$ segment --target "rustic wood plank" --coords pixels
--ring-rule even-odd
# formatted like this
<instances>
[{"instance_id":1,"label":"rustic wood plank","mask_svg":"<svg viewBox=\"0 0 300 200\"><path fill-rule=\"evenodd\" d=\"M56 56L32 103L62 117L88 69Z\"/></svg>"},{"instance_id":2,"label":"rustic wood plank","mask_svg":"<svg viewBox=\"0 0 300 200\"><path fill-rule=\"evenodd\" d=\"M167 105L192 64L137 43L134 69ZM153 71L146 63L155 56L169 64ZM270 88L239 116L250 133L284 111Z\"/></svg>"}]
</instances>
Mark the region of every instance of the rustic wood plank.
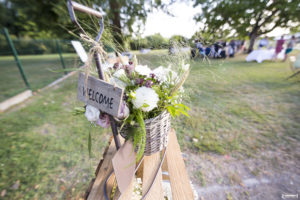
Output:
<instances>
[{"instance_id":1,"label":"rustic wood plank","mask_svg":"<svg viewBox=\"0 0 300 200\"><path fill-rule=\"evenodd\" d=\"M173 200L193 200L194 198L193 191L191 187L190 182L185 166L181 153L179 144L178 143L175 131L172 129L169 134L169 143L167 148L166 157L167 164L168 168L170 181L172 192L172 196Z\"/></svg>"},{"instance_id":2,"label":"rustic wood plank","mask_svg":"<svg viewBox=\"0 0 300 200\"><path fill-rule=\"evenodd\" d=\"M122 193L119 199L117 200L131 200L133 191L134 187L133 189L133 184L134 180L132 180L126 191L127 192Z\"/></svg>"},{"instance_id":3,"label":"rustic wood plank","mask_svg":"<svg viewBox=\"0 0 300 200\"><path fill-rule=\"evenodd\" d=\"M95 173L95 177L97 177L99 171L102 165L104 159L107 153L111 143L113 140L113 136L111 136L109 140L108 144L105 149L101 160L100 161L96 169Z\"/></svg>"},{"instance_id":4,"label":"rustic wood plank","mask_svg":"<svg viewBox=\"0 0 300 200\"><path fill-rule=\"evenodd\" d=\"M119 200L120 195L121 195L119 190L118 189L117 187L114 195L113 200Z\"/></svg>"},{"instance_id":5,"label":"rustic wood plank","mask_svg":"<svg viewBox=\"0 0 300 200\"><path fill-rule=\"evenodd\" d=\"M105 200L104 195L103 189L104 187L104 183L107 177L112 170L113 169L111 160L116 151L115 143L112 141L106 154L103 159L103 161L100 168L96 178L94 182L93 186L88 197L88 200Z\"/></svg>"},{"instance_id":6,"label":"rustic wood plank","mask_svg":"<svg viewBox=\"0 0 300 200\"><path fill-rule=\"evenodd\" d=\"M116 178L115 180L115 176L113 173L111 177L110 178L109 180L108 178L107 185L106 189L107 187L106 192L108 197L110 198L111 196L112 191L113 187L117 185Z\"/></svg>"},{"instance_id":7,"label":"rustic wood plank","mask_svg":"<svg viewBox=\"0 0 300 200\"><path fill-rule=\"evenodd\" d=\"M136 173L136 177L139 178L143 179L142 178L143 176L143 172L144 162L143 164L144 160L142 160L142 162L139 167ZM138 165L138 164L139 163L135 164Z\"/></svg>"},{"instance_id":8,"label":"rustic wood plank","mask_svg":"<svg viewBox=\"0 0 300 200\"><path fill-rule=\"evenodd\" d=\"M77 98L81 101L93 106L113 116L118 116L121 104L123 97L123 89L120 88L111 84L109 84L104 81L91 76L88 77L87 86L85 84L85 74L83 73L79 73L78 82Z\"/></svg>"},{"instance_id":9,"label":"rustic wood plank","mask_svg":"<svg viewBox=\"0 0 300 200\"><path fill-rule=\"evenodd\" d=\"M97 166L95 173L95 177L97 177L100 167L101 168L104 158L105 158L111 143L113 138L113 136L111 136L109 140L108 145L106 147L102 156L102 158ZM96 178L93 178L90 182L88 188L85 193L83 197L85 199L87 199L90 193L93 186L94 182Z\"/></svg>"},{"instance_id":10,"label":"rustic wood plank","mask_svg":"<svg viewBox=\"0 0 300 200\"><path fill-rule=\"evenodd\" d=\"M158 152L150 156L145 156L144 158L143 165L143 182L142 191L143 195L145 194L150 186L155 175L157 169L160 164L160 152ZM149 192L146 197L145 200L164 200L162 184L162 176L161 167L150 191Z\"/></svg>"},{"instance_id":11,"label":"rustic wood plank","mask_svg":"<svg viewBox=\"0 0 300 200\"><path fill-rule=\"evenodd\" d=\"M167 163L166 158L165 159L162 165L162 179L164 180L168 180L169 182L170 178L169 180L169 175ZM162 156L163 154L165 150L163 150L162 152Z\"/></svg>"}]
</instances>

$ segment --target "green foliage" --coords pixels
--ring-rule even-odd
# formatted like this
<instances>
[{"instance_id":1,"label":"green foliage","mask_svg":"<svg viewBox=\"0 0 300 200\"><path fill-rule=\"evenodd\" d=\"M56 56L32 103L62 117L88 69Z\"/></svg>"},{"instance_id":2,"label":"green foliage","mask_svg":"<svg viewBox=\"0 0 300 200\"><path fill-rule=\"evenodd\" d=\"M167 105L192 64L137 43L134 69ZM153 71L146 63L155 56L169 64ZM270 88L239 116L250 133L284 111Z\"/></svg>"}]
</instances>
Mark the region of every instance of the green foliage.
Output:
<instances>
[{"instance_id":1,"label":"green foliage","mask_svg":"<svg viewBox=\"0 0 300 200\"><path fill-rule=\"evenodd\" d=\"M177 44L181 46L185 46L189 44L189 43L188 39L180 35L175 35L170 38L170 43L173 44Z\"/></svg>"},{"instance_id":2,"label":"green foliage","mask_svg":"<svg viewBox=\"0 0 300 200\"><path fill-rule=\"evenodd\" d=\"M189 112L190 108L183 104L173 104L175 105L170 105L166 107L169 112L173 118L180 116L180 114L182 114L188 117L189 117L188 110Z\"/></svg>"},{"instance_id":3,"label":"green foliage","mask_svg":"<svg viewBox=\"0 0 300 200\"><path fill-rule=\"evenodd\" d=\"M9 29L10 33L19 37L23 37L27 36L33 38L60 38L69 39L74 38L74 33L78 35L78 30L71 22L66 4L67 1L57 0L46 0L42 1L30 0L4 0L0 2L0 28L5 27ZM125 45L127 37L123 35L123 31L128 34L132 34L134 30L132 29L134 23L138 23L138 30L134 32L137 34L145 22L147 17L148 13L153 11L153 9L160 8L166 11L166 4L161 1L141 0L78 0L77 2L104 12L105 25L106 27L105 32L112 36L112 40L109 41L110 45L105 45L109 47L114 43L114 48L120 51L129 47ZM99 29L98 19L79 12L75 12L79 22L87 32L95 37Z\"/></svg>"},{"instance_id":4,"label":"green foliage","mask_svg":"<svg viewBox=\"0 0 300 200\"><path fill-rule=\"evenodd\" d=\"M232 34L246 36L250 33L254 32L258 35L265 34L273 30L277 27L287 28L298 27L300 18L299 11L300 13L299 0L293 0L288 1L284 0L270 1L253 0L249 1L239 0L221 0L217 2L210 0L196 0L194 6L200 5L202 7L203 13L196 16L195 20L204 22L211 32L216 33L226 30L231 30L235 32L230 32L227 34Z\"/></svg>"},{"instance_id":5,"label":"green foliage","mask_svg":"<svg viewBox=\"0 0 300 200\"><path fill-rule=\"evenodd\" d=\"M134 147L136 147L137 145L138 148L136 160L139 161L143 155L145 147L146 141L146 131L144 122L144 118L143 114L141 110L136 110L133 112L136 112L135 117L136 115L136 120L139 126L138 126L139 128L137 130L138 132L134 134Z\"/></svg>"},{"instance_id":6,"label":"green foliage","mask_svg":"<svg viewBox=\"0 0 300 200\"><path fill-rule=\"evenodd\" d=\"M202 13L195 16L195 20L203 22L205 26L201 32L201 37L206 38L207 36L215 36L215 39L221 39L228 36L237 37L244 37L249 36L251 40L249 48L252 49L256 37L262 35L269 33L277 27L292 29L300 26L300 17L299 13L300 11L299 0L289 0L291 1L283 0L270 1L264 0L253 0L249 1L243 0L218 0L217 2L214 0L195 0L194 6L200 6L202 9Z\"/></svg>"},{"instance_id":7,"label":"green foliage","mask_svg":"<svg viewBox=\"0 0 300 200\"><path fill-rule=\"evenodd\" d=\"M168 48L169 44L169 40L167 39L160 35L162 34L156 33L158 34L151 35L144 38L139 38L141 37L135 38L131 38L129 44L130 42L130 48L133 50L139 50L143 48L156 49L163 49Z\"/></svg>"},{"instance_id":8,"label":"green foliage","mask_svg":"<svg viewBox=\"0 0 300 200\"><path fill-rule=\"evenodd\" d=\"M145 38L148 42L149 47L155 49L164 49L168 47L168 39L164 38L160 33L156 33L156 34L149 36L148 36Z\"/></svg>"}]
</instances>

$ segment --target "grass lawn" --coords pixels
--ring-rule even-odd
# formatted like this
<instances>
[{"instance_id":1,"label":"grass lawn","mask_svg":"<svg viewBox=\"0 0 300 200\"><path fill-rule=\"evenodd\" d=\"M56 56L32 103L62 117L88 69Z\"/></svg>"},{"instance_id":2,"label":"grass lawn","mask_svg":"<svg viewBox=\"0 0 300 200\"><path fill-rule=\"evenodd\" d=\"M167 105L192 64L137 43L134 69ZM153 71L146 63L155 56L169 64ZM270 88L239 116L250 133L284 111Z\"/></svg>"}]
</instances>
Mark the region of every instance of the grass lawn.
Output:
<instances>
[{"instance_id":1,"label":"grass lawn","mask_svg":"<svg viewBox=\"0 0 300 200\"><path fill-rule=\"evenodd\" d=\"M241 55L233 59L219 60L212 60L210 64L197 60L191 62L192 70L189 78L184 88L189 96L186 102L191 109L190 118L181 117L173 122L172 126L176 129L180 144L185 153L222 155L229 154L240 159L251 157L255 157L256 153L264 149L274 149L281 145L288 145L292 149L296 147L300 139L300 87L299 78L285 80L291 73L287 63L278 62L250 63L245 62L245 56ZM94 172L96 164L100 160L102 151L108 141L110 130L93 127L87 121L84 116L72 116L72 110L77 105L81 105L76 99L76 77L72 77L58 86L38 94L21 107L0 115L0 191L5 199L78 199L83 195ZM138 55L139 60L143 63L159 65L166 56L166 51L154 51L146 55ZM93 140L93 157L89 159L87 147L88 131L91 131ZM200 182L204 182L205 172L199 172L197 176ZM43 63L44 59L38 62Z\"/></svg>"},{"instance_id":2,"label":"grass lawn","mask_svg":"<svg viewBox=\"0 0 300 200\"><path fill-rule=\"evenodd\" d=\"M62 69L62 65L58 54L49 54L47 55L41 55L19 56L23 66L24 71L31 86L33 90L36 90L46 86L48 84L59 78L63 75L63 72L54 72L50 70L58 71ZM1 89L0 98L0 102L5 100L25 90L26 86L21 76L16 63L13 56L0 56L0 91ZM63 54L63 56L66 67L73 68L75 63L78 61L76 54Z\"/></svg>"}]
</instances>

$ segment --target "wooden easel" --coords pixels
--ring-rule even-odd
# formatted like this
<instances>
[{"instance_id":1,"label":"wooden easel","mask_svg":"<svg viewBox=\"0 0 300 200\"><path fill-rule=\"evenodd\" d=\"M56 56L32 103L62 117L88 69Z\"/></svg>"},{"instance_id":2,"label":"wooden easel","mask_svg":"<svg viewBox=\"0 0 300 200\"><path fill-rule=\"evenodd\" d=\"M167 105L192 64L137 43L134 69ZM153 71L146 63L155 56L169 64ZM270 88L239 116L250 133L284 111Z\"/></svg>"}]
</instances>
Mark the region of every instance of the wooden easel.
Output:
<instances>
[{"instance_id":1,"label":"wooden easel","mask_svg":"<svg viewBox=\"0 0 300 200\"><path fill-rule=\"evenodd\" d=\"M162 184L162 181L169 181L171 186L172 196L172 200L193 200L194 198L193 191L191 187L190 182L180 150L175 131L172 129L169 134L169 141L165 159L161 169L160 169L153 185L146 198L146 200L164 200ZM88 200L105 200L103 190L106 179L109 174L112 170L112 158L116 152L115 143L110 141L104 153L103 157L98 166L95 173L96 178L92 180L87 190L84 198ZM141 168L136 174L136 176L142 178L142 191L145 192L151 183L155 174L155 170L159 166L161 157L161 151L150 156L145 156ZM115 179L111 177L111 180L107 182L107 193L110 198L112 190L116 183ZM131 183L126 193L119 200L130 200L133 189L133 185ZM117 199L119 193L117 190L113 200Z\"/></svg>"},{"instance_id":2,"label":"wooden easel","mask_svg":"<svg viewBox=\"0 0 300 200\"><path fill-rule=\"evenodd\" d=\"M154 182L145 199L148 200L164 200L162 184L162 180L169 180L171 187L173 200L193 200L194 196L193 193L185 166L177 139L175 131L171 130L169 134L169 141L166 153L166 157L162 166L160 168L161 160L161 152L158 152L150 156L145 156L141 168L137 171L136 176L142 178L143 183L142 188L143 193L146 193L154 178L158 168L158 173ZM104 186L106 183L106 193L109 198L116 183L114 176L107 180L107 178L113 170L112 159L116 152L120 148L121 144L119 139L117 127L114 119L112 115L109 115L114 141L112 143L112 137L103 155L103 159L99 163L95 173L96 178L92 180L88 189L85 195L85 199L92 200L105 200L104 191ZM103 18L99 12L70 0L68 0L68 9L72 21L85 36L87 34L77 21L74 11L74 9L100 18L99 24L100 26L100 30L96 40L98 42L103 31ZM131 183L126 192L119 198L119 192L115 191L114 199L126 200L130 200L133 190L133 183ZM99 79L104 80L104 75L101 67L100 58L100 54L95 52L94 56L98 73ZM161 174L163 170L164 175Z\"/></svg>"}]
</instances>

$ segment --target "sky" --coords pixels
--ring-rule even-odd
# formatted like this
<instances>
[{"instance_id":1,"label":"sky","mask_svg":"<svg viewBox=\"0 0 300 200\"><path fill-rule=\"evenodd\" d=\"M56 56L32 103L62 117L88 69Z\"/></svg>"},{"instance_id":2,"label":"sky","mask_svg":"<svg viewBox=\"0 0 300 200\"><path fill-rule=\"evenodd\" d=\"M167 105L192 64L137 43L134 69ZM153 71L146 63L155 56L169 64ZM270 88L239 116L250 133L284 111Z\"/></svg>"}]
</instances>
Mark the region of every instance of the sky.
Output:
<instances>
[{"instance_id":1,"label":"sky","mask_svg":"<svg viewBox=\"0 0 300 200\"><path fill-rule=\"evenodd\" d=\"M201 9L199 7L193 8L192 2L185 2L179 1L170 6L169 10L175 17L170 16L162 11L155 11L149 14L146 21L144 33L141 35L144 36L152 35L156 33L160 33L164 37L169 38L174 35L181 35L190 38L199 28L203 26L203 24L194 22L193 18L196 14L201 12ZM286 34L290 33L286 30L281 28L277 28L271 32L267 34L270 37L277 36L281 36L282 34Z\"/></svg>"},{"instance_id":2,"label":"sky","mask_svg":"<svg viewBox=\"0 0 300 200\"><path fill-rule=\"evenodd\" d=\"M176 34L185 36L189 38L198 30L201 25L200 24L196 24L193 18L196 14L200 12L199 8L193 8L192 3L190 2L176 2L168 8L169 10L175 17L170 16L162 11L155 11L149 14L145 26L145 30L142 36L152 35L156 33L160 33L164 37L168 38Z\"/></svg>"}]
</instances>

